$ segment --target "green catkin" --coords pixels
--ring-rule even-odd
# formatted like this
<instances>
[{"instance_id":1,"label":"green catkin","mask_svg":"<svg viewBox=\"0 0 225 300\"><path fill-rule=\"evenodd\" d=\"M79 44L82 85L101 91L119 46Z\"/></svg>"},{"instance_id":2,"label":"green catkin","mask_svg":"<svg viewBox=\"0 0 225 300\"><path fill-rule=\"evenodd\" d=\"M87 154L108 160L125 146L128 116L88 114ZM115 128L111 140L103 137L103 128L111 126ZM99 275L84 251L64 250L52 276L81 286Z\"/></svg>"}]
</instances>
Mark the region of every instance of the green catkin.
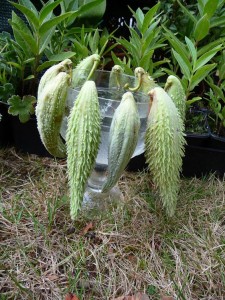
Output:
<instances>
[{"instance_id":1,"label":"green catkin","mask_svg":"<svg viewBox=\"0 0 225 300\"><path fill-rule=\"evenodd\" d=\"M108 174L107 179L102 188L102 192L106 192L110 190L117 182L127 165L129 161L133 154L137 144L139 131L140 127L140 120L136 103L133 96L131 92L126 92L123 96L121 101L114 114L112 122L110 128L109 139L108 162Z\"/></svg>"},{"instance_id":2,"label":"green catkin","mask_svg":"<svg viewBox=\"0 0 225 300\"><path fill-rule=\"evenodd\" d=\"M71 87L73 88L77 87L82 86L85 81L89 79L88 77L92 74L97 67L100 61L100 56L97 54L93 54L83 59L72 71L72 78Z\"/></svg>"},{"instance_id":3,"label":"green catkin","mask_svg":"<svg viewBox=\"0 0 225 300\"><path fill-rule=\"evenodd\" d=\"M146 133L146 149L145 154L147 162L155 184L158 188L161 200L168 216L173 216L176 208L180 179L180 173L182 166L182 158L184 155L184 146L185 142L184 135L184 125L179 113L179 112L174 103L167 93L161 87L156 87L149 93L152 101L151 109L148 117L148 121Z\"/></svg>"},{"instance_id":4,"label":"green catkin","mask_svg":"<svg viewBox=\"0 0 225 300\"><path fill-rule=\"evenodd\" d=\"M52 79L54 85L54 79L60 72L64 72L69 73L72 71L72 61L69 59L65 59L65 60L55 65L54 65L48 69L46 71L41 78L38 87L37 98L39 98L45 87L49 84L51 84Z\"/></svg>"},{"instance_id":5,"label":"green catkin","mask_svg":"<svg viewBox=\"0 0 225 300\"><path fill-rule=\"evenodd\" d=\"M97 90L94 81L86 81L80 91L73 107L71 110L68 120L68 126L66 134L67 156L67 165L70 193L70 211L71 217L74 221L77 215L82 202L86 183L94 165L98 150L100 141L100 113Z\"/></svg>"},{"instance_id":6,"label":"green catkin","mask_svg":"<svg viewBox=\"0 0 225 300\"><path fill-rule=\"evenodd\" d=\"M65 109L66 99L67 95L67 91L70 83L70 76L64 72L59 72L54 78L54 80L51 80L49 84L48 82L45 87L41 93L40 92L37 101L36 111L37 121L37 125L41 140L48 152L52 155L56 157L62 158L66 156L66 148L64 144L60 135L60 129Z\"/></svg>"},{"instance_id":7,"label":"green catkin","mask_svg":"<svg viewBox=\"0 0 225 300\"><path fill-rule=\"evenodd\" d=\"M172 99L178 109L183 120L185 120L186 106L186 97L184 89L179 79L176 77L172 75L170 75L167 79L164 89Z\"/></svg>"}]
</instances>

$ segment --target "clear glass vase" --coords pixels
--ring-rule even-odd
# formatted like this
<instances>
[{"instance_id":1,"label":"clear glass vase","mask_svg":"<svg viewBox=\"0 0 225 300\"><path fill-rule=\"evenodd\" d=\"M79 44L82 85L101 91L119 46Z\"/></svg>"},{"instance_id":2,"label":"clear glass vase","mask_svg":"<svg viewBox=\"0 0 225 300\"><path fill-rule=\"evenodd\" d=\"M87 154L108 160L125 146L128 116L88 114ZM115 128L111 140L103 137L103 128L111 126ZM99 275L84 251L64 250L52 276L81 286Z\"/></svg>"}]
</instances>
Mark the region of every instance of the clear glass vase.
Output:
<instances>
[{"instance_id":1,"label":"clear glass vase","mask_svg":"<svg viewBox=\"0 0 225 300\"><path fill-rule=\"evenodd\" d=\"M117 184L109 192L105 193L100 192L107 177L108 159L109 131L114 113L120 102L124 93L129 91L123 87L126 83L131 87L137 86L136 78L133 76L123 75L119 82L116 82L114 86L110 85L109 88L109 83L110 71L96 70L91 79L95 81L97 89L101 115L101 141L97 157L96 158L95 166L88 180L86 190L83 201L83 208L93 208L102 209L106 208L109 203L122 203L123 196ZM148 112L149 110L149 97L143 93L137 92L132 92L137 105L141 122L138 141L137 145L132 157L139 155L144 152L144 138L146 129ZM71 109L79 92L80 88L69 89L67 100L68 111ZM61 132L62 137L65 138L67 123L67 116L64 116Z\"/></svg>"}]
</instances>

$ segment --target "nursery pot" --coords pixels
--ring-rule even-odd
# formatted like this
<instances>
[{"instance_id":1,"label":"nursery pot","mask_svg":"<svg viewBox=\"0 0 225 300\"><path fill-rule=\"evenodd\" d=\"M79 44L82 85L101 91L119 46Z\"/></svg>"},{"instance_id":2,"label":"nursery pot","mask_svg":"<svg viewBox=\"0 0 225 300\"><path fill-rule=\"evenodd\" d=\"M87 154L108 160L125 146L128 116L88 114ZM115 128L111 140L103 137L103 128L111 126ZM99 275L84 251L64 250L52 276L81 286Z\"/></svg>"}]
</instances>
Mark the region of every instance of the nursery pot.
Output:
<instances>
[{"instance_id":1,"label":"nursery pot","mask_svg":"<svg viewBox=\"0 0 225 300\"><path fill-rule=\"evenodd\" d=\"M185 177L194 177L192 176L201 177L207 175L214 172L217 176L222 177L225 172L225 138L221 138L211 135L203 141L199 139L198 145L187 144L185 151L185 156L183 160L183 172L182 172ZM198 143L195 141L196 144Z\"/></svg>"},{"instance_id":2,"label":"nursery pot","mask_svg":"<svg viewBox=\"0 0 225 300\"><path fill-rule=\"evenodd\" d=\"M13 117L12 120L13 135L14 141L14 145L16 149L24 153L33 154L46 157L51 157L51 156L45 148L41 141L37 127L37 122L36 117L31 117L29 121L25 123L21 123L18 118L19 117Z\"/></svg>"},{"instance_id":3,"label":"nursery pot","mask_svg":"<svg viewBox=\"0 0 225 300\"><path fill-rule=\"evenodd\" d=\"M225 172L225 138L217 136L213 133L210 125L209 118L211 112L206 109L199 112L205 115L205 128L208 133L202 134L187 134L187 145L185 149L185 156L183 162L183 175L188 177L193 176L199 177L214 173L218 176L223 176Z\"/></svg>"},{"instance_id":4,"label":"nursery pot","mask_svg":"<svg viewBox=\"0 0 225 300\"><path fill-rule=\"evenodd\" d=\"M6 147L11 146L13 145L13 141L12 122L12 117L9 113L8 115L8 104L5 103L0 101L0 114L2 115L0 123L0 147Z\"/></svg>"}]
</instances>

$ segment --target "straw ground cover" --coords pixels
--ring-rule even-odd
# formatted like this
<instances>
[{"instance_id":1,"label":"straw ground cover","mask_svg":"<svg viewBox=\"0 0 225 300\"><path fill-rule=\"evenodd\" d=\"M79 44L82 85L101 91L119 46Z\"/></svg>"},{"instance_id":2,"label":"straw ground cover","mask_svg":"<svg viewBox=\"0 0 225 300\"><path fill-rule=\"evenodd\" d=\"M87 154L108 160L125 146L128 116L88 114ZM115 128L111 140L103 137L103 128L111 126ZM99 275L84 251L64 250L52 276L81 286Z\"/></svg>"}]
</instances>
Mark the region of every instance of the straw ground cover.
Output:
<instances>
[{"instance_id":1,"label":"straw ground cover","mask_svg":"<svg viewBox=\"0 0 225 300\"><path fill-rule=\"evenodd\" d=\"M212 176L201 179L182 179L181 191L176 215L171 219L166 218L157 200L157 196L148 173L125 173L119 182L124 198L123 206L109 205L107 211L94 215L84 211L74 223L70 221L66 172L66 161L18 154L12 149L0 150L0 196L1 200L0 219L0 299L64 299L69 293L73 293L80 299L113 299L127 295L132 295L142 292L150 299L161 299L166 296L170 296L174 299L191 299L220 300L225 299L225 247L225 181Z\"/></svg>"}]
</instances>

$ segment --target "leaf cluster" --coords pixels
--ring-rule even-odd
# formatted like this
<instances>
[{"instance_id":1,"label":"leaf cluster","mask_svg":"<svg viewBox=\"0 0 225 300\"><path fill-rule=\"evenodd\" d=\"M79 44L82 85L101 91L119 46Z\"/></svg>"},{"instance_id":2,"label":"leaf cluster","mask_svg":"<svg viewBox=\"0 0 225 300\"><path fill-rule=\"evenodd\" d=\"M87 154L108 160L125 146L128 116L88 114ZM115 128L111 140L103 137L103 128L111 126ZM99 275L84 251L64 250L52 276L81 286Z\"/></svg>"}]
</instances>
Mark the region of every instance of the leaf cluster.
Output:
<instances>
[{"instance_id":1,"label":"leaf cluster","mask_svg":"<svg viewBox=\"0 0 225 300\"><path fill-rule=\"evenodd\" d=\"M182 78L182 83L185 89L187 100L193 91L206 77L217 65L215 62L211 63L212 58L220 51L224 48L223 40L218 40L214 42L208 44L200 48L196 46L196 42L185 36L185 43L181 41L170 31L164 27L165 35L171 46L171 50L172 54L180 69ZM170 70L164 69L167 73L175 75L178 71L179 73L179 69Z\"/></svg>"},{"instance_id":2,"label":"leaf cluster","mask_svg":"<svg viewBox=\"0 0 225 300\"><path fill-rule=\"evenodd\" d=\"M9 22L12 29L13 35L4 32L0 34L0 101L7 101L11 96L16 95L15 97L8 101L10 105L9 113L15 114L16 111L22 121L28 121L28 115L33 113L33 107L35 102L28 102L26 97L36 96L38 84L41 75L44 70L59 61L77 56L74 62L76 63L91 52L104 51L107 43L108 35L100 35L98 30L91 29L87 30L74 26L76 20L81 19L85 16L89 21L90 25L94 12L95 17L95 21L104 13L106 0L91 0L87 1L75 0L48 0L39 11L30 0L18 0L18 3L8 1L16 8L12 12L12 16ZM55 14L56 9L60 10L60 14ZM15 10L23 14L21 18ZM85 39L87 44L82 47ZM72 38L76 30L77 32L76 36ZM17 102L21 99L21 105ZM15 104L16 102L17 109L15 111ZM13 99L17 99L14 104Z\"/></svg>"},{"instance_id":3,"label":"leaf cluster","mask_svg":"<svg viewBox=\"0 0 225 300\"><path fill-rule=\"evenodd\" d=\"M183 13L182 16L189 21L191 25L185 36L182 35L182 30L175 32L163 25L165 32L165 36L171 47L171 62L169 65L169 69L164 69L165 72L169 74L178 74L182 79L182 83L185 89L189 105L202 99L206 94L211 100L208 105L216 112L222 112L221 102L218 97L221 93L213 82L217 77L218 72L223 77L223 72L221 67L222 55L225 43L224 29L225 23L224 19L225 9L224 1L216 0L217 1L207 0L198 0L196 4L191 6L192 10L182 4L180 0L175 1ZM215 28L219 25L221 29L222 29L215 34ZM211 80L207 80L208 76L210 76ZM222 114L220 114L220 119L222 118Z\"/></svg>"},{"instance_id":4,"label":"leaf cluster","mask_svg":"<svg viewBox=\"0 0 225 300\"><path fill-rule=\"evenodd\" d=\"M156 71L156 67L167 62L165 60L154 62L153 61L154 54L156 50L161 48L165 46L165 37L163 37L161 33L160 18L160 14L158 11L160 6L160 1L145 13L139 8L135 12L130 8L134 18L135 27L129 27L130 36L128 41L126 38L117 38L117 42L122 46L127 57L122 63L113 54L113 59L115 64L121 65L126 71L127 67L124 65L129 65L129 74L131 74L133 69L138 66L142 67L156 78L161 75L159 71Z\"/></svg>"},{"instance_id":5,"label":"leaf cluster","mask_svg":"<svg viewBox=\"0 0 225 300\"><path fill-rule=\"evenodd\" d=\"M224 19L225 11L224 4L224 0L199 0L197 1L173 0L162 1L161 8L163 11L163 18L165 22L166 27L174 33L178 33L179 37L184 39L185 35L192 39L193 37L197 42L201 41L207 36L207 40L202 42L205 43L216 39L219 37L224 36L224 27L225 23ZM210 36L208 35L209 31L212 32Z\"/></svg>"},{"instance_id":6,"label":"leaf cluster","mask_svg":"<svg viewBox=\"0 0 225 300\"><path fill-rule=\"evenodd\" d=\"M208 106L214 111L217 120L218 126L225 125L224 120L225 115L224 102L224 63L225 29L225 4L224 0L199 0L195 1L175 0L167 0L155 5L145 13L139 8L135 12L131 10L134 18L134 26L129 28L130 34L129 39L122 38L118 38L117 41L123 48L125 55L122 61L112 53L114 63L121 65L126 73L133 74L133 69L141 65L152 77L157 78L161 81L160 76L165 80L166 74L178 76L180 78L186 94L187 104L191 105L197 101L201 101L204 106Z\"/></svg>"}]
</instances>

